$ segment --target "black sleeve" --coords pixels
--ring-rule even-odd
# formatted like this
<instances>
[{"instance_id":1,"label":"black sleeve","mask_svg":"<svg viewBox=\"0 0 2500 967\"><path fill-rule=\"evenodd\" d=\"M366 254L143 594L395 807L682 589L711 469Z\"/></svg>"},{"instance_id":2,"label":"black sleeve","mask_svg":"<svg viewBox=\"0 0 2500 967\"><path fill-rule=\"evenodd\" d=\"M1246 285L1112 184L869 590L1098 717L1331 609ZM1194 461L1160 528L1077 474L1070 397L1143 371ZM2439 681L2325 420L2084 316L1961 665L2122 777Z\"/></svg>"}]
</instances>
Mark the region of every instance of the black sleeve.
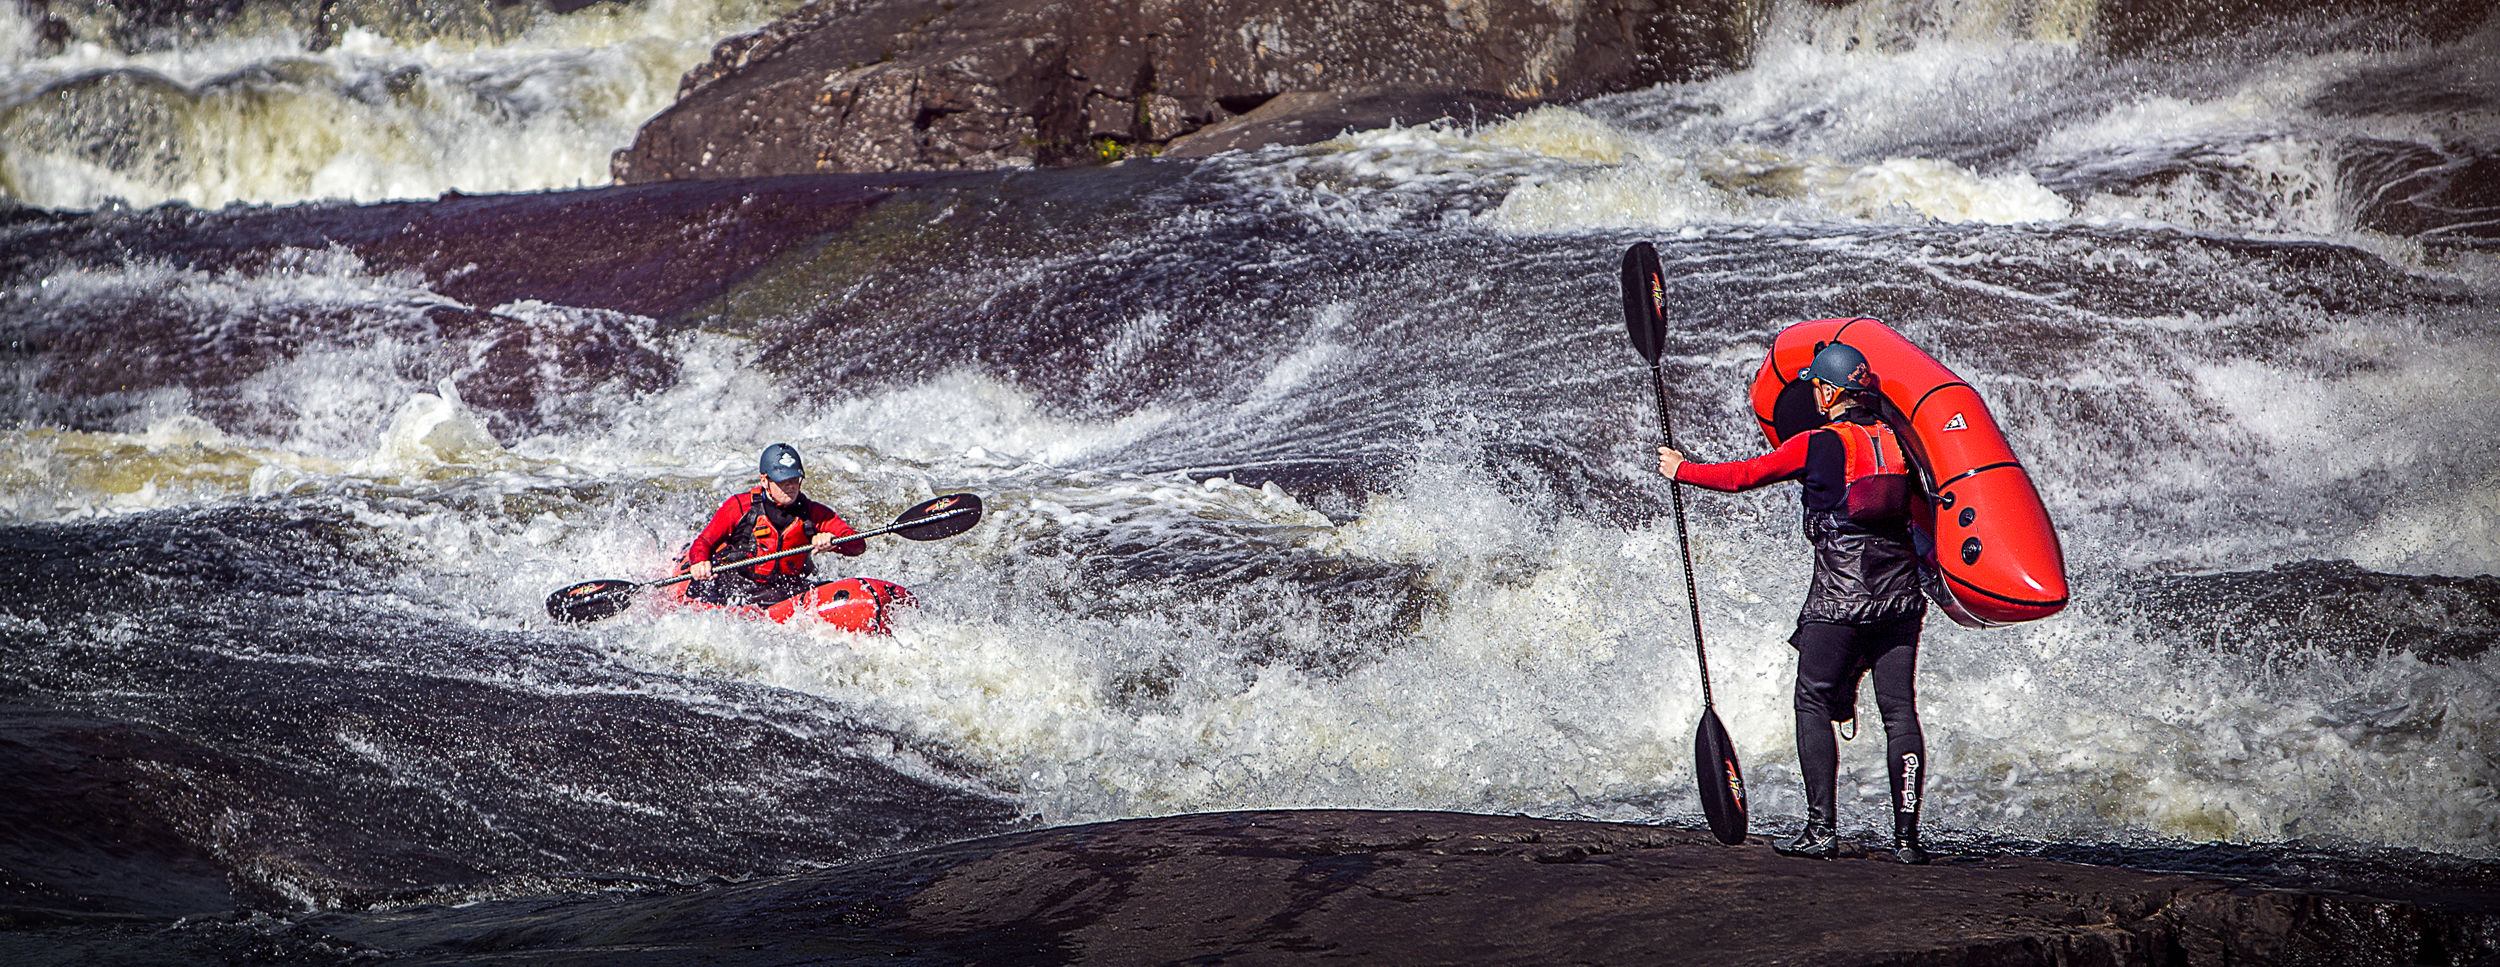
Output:
<instances>
[{"instance_id":1,"label":"black sleeve","mask_svg":"<svg viewBox=\"0 0 2500 967\"><path fill-rule=\"evenodd\" d=\"M1826 428L1817 428L1809 439L1805 467L1801 481L1803 485L1802 502L1808 511L1845 510L1847 497L1846 460L1845 446L1836 433Z\"/></svg>"}]
</instances>

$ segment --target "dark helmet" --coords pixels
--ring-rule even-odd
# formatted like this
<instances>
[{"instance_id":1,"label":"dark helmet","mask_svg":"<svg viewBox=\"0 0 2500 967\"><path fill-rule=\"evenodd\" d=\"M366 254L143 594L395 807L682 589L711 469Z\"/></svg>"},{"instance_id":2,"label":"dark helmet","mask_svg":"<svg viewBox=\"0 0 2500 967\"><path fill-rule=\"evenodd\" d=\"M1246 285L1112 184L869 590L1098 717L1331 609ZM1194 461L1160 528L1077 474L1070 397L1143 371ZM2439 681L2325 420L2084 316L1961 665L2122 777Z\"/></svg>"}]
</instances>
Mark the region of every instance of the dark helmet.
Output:
<instances>
[{"instance_id":1,"label":"dark helmet","mask_svg":"<svg viewBox=\"0 0 2500 967\"><path fill-rule=\"evenodd\" d=\"M759 472L773 482L785 482L805 475L804 467L797 450L787 443L775 443L764 449L759 462Z\"/></svg>"},{"instance_id":2,"label":"dark helmet","mask_svg":"<svg viewBox=\"0 0 2500 967\"><path fill-rule=\"evenodd\" d=\"M1844 344L1834 343L1823 347L1816 355L1809 366L1798 374L1800 379L1809 378L1851 391L1870 392L1876 391L1876 379L1862 353Z\"/></svg>"}]
</instances>

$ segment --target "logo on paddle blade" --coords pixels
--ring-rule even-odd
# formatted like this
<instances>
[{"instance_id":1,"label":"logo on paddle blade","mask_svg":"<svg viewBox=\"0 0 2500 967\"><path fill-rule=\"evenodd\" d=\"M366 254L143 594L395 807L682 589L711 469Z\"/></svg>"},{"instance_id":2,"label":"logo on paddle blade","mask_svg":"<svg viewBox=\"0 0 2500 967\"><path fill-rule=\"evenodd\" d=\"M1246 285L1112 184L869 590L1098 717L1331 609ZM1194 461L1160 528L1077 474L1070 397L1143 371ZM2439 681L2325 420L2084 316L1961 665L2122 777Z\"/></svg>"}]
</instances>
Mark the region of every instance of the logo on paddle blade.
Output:
<instances>
[{"instance_id":1,"label":"logo on paddle blade","mask_svg":"<svg viewBox=\"0 0 2500 967\"><path fill-rule=\"evenodd\" d=\"M1723 760L1722 764L1724 768L1730 793L1736 804L1740 810L1744 808L1745 798L1743 782L1736 762L1729 760Z\"/></svg>"},{"instance_id":2,"label":"logo on paddle blade","mask_svg":"<svg viewBox=\"0 0 2500 967\"><path fill-rule=\"evenodd\" d=\"M1956 413L1941 427L1940 432L1959 431L1968 429L1964 414Z\"/></svg>"},{"instance_id":3,"label":"logo on paddle blade","mask_svg":"<svg viewBox=\"0 0 2500 967\"><path fill-rule=\"evenodd\" d=\"M928 511L933 513L945 510L952 506L960 500L960 496L946 498L928 507Z\"/></svg>"},{"instance_id":4,"label":"logo on paddle blade","mask_svg":"<svg viewBox=\"0 0 2500 967\"><path fill-rule=\"evenodd\" d=\"M1649 275L1650 287L1650 298L1653 309L1662 316L1664 307L1663 280L1661 276L1653 273Z\"/></svg>"}]
</instances>

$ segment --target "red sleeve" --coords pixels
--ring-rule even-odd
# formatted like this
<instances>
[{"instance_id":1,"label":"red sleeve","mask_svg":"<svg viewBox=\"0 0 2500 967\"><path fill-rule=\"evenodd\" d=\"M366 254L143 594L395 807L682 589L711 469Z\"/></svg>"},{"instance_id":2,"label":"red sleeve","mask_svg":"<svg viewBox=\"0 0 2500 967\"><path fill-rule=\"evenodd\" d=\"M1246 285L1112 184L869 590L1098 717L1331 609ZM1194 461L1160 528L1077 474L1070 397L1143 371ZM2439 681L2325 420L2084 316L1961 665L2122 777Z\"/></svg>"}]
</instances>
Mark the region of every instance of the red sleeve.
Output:
<instances>
[{"instance_id":1,"label":"red sleeve","mask_svg":"<svg viewBox=\"0 0 2500 967\"><path fill-rule=\"evenodd\" d=\"M850 525L830 509L811 500L810 519L812 525L817 532L830 534L838 538L856 532ZM865 543L862 539L834 544L830 549L847 557L857 557L865 552Z\"/></svg>"},{"instance_id":2,"label":"red sleeve","mask_svg":"<svg viewBox=\"0 0 2500 967\"><path fill-rule=\"evenodd\" d=\"M1777 482L1802 478L1805 469L1809 440L1818 430L1792 435L1772 452L1748 460L1718 463L1698 463L1687 461L1677 468L1675 479L1680 482L1722 492L1738 492Z\"/></svg>"},{"instance_id":3,"label":"red sleeve","mask_svg":"<svg viewBox=\"0 0 2500 967\"><path fill-rule=\"evenodd\" d=\"M687 562L709 561L714 550L727 537L738 522L745 515L750 494L742 493L731 497L718 508L705 527L692 542L687 553Z\"/></svg>"}]
</instances>

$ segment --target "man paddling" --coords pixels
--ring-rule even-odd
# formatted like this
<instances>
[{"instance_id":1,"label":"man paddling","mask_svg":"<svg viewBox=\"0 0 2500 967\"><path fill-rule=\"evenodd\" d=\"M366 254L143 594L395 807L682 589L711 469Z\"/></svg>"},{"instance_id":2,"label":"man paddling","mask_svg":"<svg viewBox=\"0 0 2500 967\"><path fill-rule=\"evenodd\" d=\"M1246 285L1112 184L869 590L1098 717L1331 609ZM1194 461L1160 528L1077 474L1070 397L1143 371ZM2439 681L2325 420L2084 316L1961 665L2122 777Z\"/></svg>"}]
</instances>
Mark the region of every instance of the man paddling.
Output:
<instances>
[{"instance_id":1,"label":"man paddling","mask_svg":"<svg viewBox=\"0 0 2500 967\"><path fill-rule=\"evenodd\" d=\"M1918 815L1926 754L1915 706L1916 651L1925 610L1920 556L1913 546L1909 523L1915 493L1905 454L1890 428L1860 400L1873 401L1876 383L1862 353L1838 342L1820 350L1800 378L1809 379L1826 425L1790 437L1771 453L1750 460L1709 464L1688 462L1675 448L1659 447L1659 471L1674 481L1730 493L1790 480L1803 483L1804 531L1816 554L1811 582L1790 644L1799 652L1794 697L1798 754L1808 802L1805 827L1796 839L1773 846L1782 855L1829 858L1838 853L1835 801L1838 754L1834 723L1848 723L1853 738L1857 687L1870 670L1885 727L1894 821L1894 857L1903 863L1924 864L1929 858L1919 844Z\"/></svg>"},{"instance_id":2,"label":"man paddling","mask_svg":"<svg viewBox=\"0 0 2500 967\"><path fill-rule=\"evenodd\" d=\"M865 541L834 542L855 532L839 515L803 495L805 468L795 447L777 442L764 450L759 461L759 486L725 500L686 551L686 573L693 577L688 596L714 604L766 606L803 591L814 584L813 553L828 549L853 558L865 552ZM712 560L734 561L809 545L812 552L714 574Z\"/></svg>"}]
</instances>

